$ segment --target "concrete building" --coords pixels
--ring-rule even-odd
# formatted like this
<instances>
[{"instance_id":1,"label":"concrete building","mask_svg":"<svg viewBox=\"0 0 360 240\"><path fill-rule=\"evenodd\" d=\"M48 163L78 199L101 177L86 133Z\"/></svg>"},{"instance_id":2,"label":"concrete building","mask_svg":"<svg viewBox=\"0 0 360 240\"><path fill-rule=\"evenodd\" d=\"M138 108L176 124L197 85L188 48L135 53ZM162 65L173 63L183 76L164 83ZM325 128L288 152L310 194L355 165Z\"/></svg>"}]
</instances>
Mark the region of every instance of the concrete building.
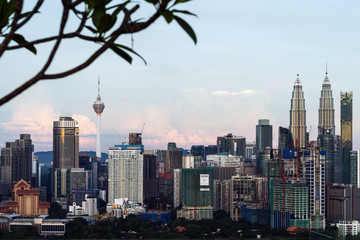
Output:
<instances>
[{"instance_id":1,"label":"concrete building","mask_svg":"<svg viewBox=\"0 0 360 240\"><path fill-rule=\"evenodd\" d=\"M341 92L340 97L341 105L340 103L341 111L340 119L341 121L341 160L342 160L341 164L343 179L343 184L350 184L350 152L352 149L352 123L353 115L352 110L353 112L352 104L353 96L352 92Z\"/></svg>"},{"instance_id":2,"label":"concrete building","mask_svg":"<svg viewBox=\"0 0 360 240\"><path fill-rule=\"evenodd\" d=\"M326 151L325 160L325 185L330 184L335 182L335 155L334 146L335 148L334 140L334 136L335 135L331 134L331 129L319 129L318 143L321 149L325 151Z\"/></svg>"},{"instance_id":3,"label":"concrete building","mask_svg":"<svg viewBox=\"0 0 360 240\"><path fill-rule=\"evenodd\" d=\"M294 148L294 142L292 134L289 128L279 127L278 147L281 151L284 149L290 149Z\"/></svg>"},{"instance_id":4,"label":"concrete building","mask_svg":"<svg viewBox=\"0 0 360 240\"><path fill-rule=\"evenodd\" d=\"M182 168L198 168L202 167L202 157L200 156L195 156L189 153L186 154L186 155L182 157Z\"/></svg>"},{"instance_id":5,"label":"concrete building","mask_svg":"<svg viewBox=\"0 0 360 240\"><path fill-rule=\"evenodd\" d=\"M108 157L108 204L114 204L115 199L122 198L126 198L130 201L137 203L143 203L143 157L141 147L131 146L120 146L116 147L110 147Z\"/></svg>"},{"instance_id":6,"label":"concrete building","mask_svg":"<svg viewBox=\"0 0 360 240\"><path fill-rule=\"evenodd\" d=\"M231 133L228 133L228 135L222 136L217 137L217 153L222 153L226 152L231 155L244 157L243 158L245 159L246 155L246 138L241 136L235 136Z\"/></svg>"},{"instance_id":7,"label":"concrete building","mask_svg":"<svg viewBox=\"0 0 360 240\"><path fill-rule=\"evenodd\" d=\"M86 194L85 197L84 201L82 201L81 205L77 205L77 204L78 203L74 202L70 205L69 206L69 211L68 215L73 216L79 216L84 215L93 216L96 214L98 214L97 202L97 198L95 197L91 197Z\"/></svg>"},{"instance_id":8,"label":"concrete building","mask_svg":"<svg viewBox=\"0 0 360 240\"><path fill-rule=\"evenodd\" d=\"M165 173L172 173L174 169L178 169L182 168L182 158L183 154L182 150L180 150L176 148L171 148L171 149L166 151L166 156L165 169Z\"/></svg>"},{"instance_id":9,"label":"concrete building","mask_svg":"<svg viewBox=\"0 0 360 240\"><path fill-rule=\"evenodd\" d=\"M48 209L51 207L49 202L39 202L40 189L31 189L31 183L22 179L14 183L12 192L13 200L6 203L6 207L12 210L17 214L19 214L24 217L33 217L41 215L48 215Z\"/></svg>"},{"instance_id":10,"label":"concrete building","mask_svg":"<svg viewBox=\"0 0 360 240\"><path fill-rule=\"evenodd\" d=\"M300 148L308 146L307 145L306 128L306 117L305 102L304 93L302 89L302 85L299 79L299 74L297 74L297 77L294 86L292 94L290 113L290 127L289 127L293 137L295 147L297 147L296 141L297 143L298 141L298 145Z\"/></svg>"},{"instance_id":11,"label":"concrete building","mask_svg":"<svg viewBox=\"0 0 360 240\"><path fill-rule=\"evenodd\" d=\"M70 117L60 117L59 121L53 121L53 162L54 170L58 168L64 169L75 168L79 168L79 126L78 122Z\"/></svg>"},{"instance_id":12,"label":"concrete building","mask_svg":"<svg viewBox=\"0 0 360 240\"><path fill-rule=\"evenodd\" d=\"M182 209L177 211L177 218L184 217L191 220L198 219L212 219L213 215L213 168L203 168L201 169L182 169L181 178L181 197Z\"/></svg>"},{"instance_id":13,"label":"concrete building","mask_svg":"<svg viewBox=\"0 0 360 240\"><path fill-rule=\"evenodd\" d=\"M357 236L360 232L360 225L359 221L355 220L352 221L339 221L336 225L338 229L338 235L341 239L345 239L347 235Z\"/></svg>"},{"instance_id":14,"label":"concrete building","mask_svg":"<svg viewBox=\"0 0 360 240\"><path fill-rule=\"evenodd\" d=\"M246 159L247 161L251 161L256 160L256 142L247 142L246 145Z\"/></svg>"},{"instance_id":15,"label":"concrete building","mask_svg":"<svg viewBox=\"0 0 360 240\"><path fill-rule=\"evenodd\" d=\"M61 169L57 168L59 169L55 169L54 176L54 187L55 185L54 193L54 197L57 199L64 198L68 199L70 196L71 191L74 189L87 189L88 182L87 184L88 175L86 171L82 168Z\"/></svg>"},{"instance_id":16,"label":"concrete building","mask_svg":"<svg viewBox=\"0 0 360 240\"><path fill-rule=\"evenodd\" d=\"M297 178L299 179L284 180L274 179L270 179L270 215L271 227L276 229L281 228L286 228L296 226L304 228L310 228L309 207L309 188L306 184L305 180Z\"/></svg>"},{"instance_id":17,"label":"concrete building","mask_svg":"<svg viewBox=\"0 0 360 240\"><path fill-rule=\"evenodd\" d=\"M269 124L269 120L267 119L259 119L258 121L258 125L256 125L256 152L262 149L264 149L268 147L272 148L272 125Z\"/></svg>"},{"instance_id":18,"label":"concrete building","mask_svg":"<svg viewBox=\"0 0 360 240\"><path fill-rule=\"evenodd\" d=\"M241 209L243 204L250 203L264 203L265 197L265 179L261 177L249 176L243 176L237 175L232 177L230 183L230 218L235 221L240 219L242 216Z\"/></svg>"},{"instance_id":19,"label":"concrete building","mask_svg":"<svg viewBox=\"0 0 360 240\"><path fill-rule=\"evenodd\" d=\"M143 191L144 189L143 196L144 198L157 196L157 190L156 177L157 179L156 172L156 157L153 151L144 151L143 158Z\"/></svg>"},{"instance_id":20,"label":"concrete building","mask_svg":"<svg viewBox=\"0 0 360 240\"><path fill-rule=\"evenodd\" d=\"M327 223L333 225L341 221L345 221L360 220L360 208L357 206L360 206L360 189L353 186L349 184L348 185L342 184L333 184L327 186L326 199L326 217Z\"/></svg>"},{"instance_id":21,"label":"concrete building","mask_svg":"<svg viewBox=\"0 0 360 240\"><path fill-rule=\"evenodd\" d=\"M181 177L182 169L174 169L173 182L173 193L174 191L173 198L173 208L176 208L180 206L181 202Z\"/></svg>"}]
</instances>

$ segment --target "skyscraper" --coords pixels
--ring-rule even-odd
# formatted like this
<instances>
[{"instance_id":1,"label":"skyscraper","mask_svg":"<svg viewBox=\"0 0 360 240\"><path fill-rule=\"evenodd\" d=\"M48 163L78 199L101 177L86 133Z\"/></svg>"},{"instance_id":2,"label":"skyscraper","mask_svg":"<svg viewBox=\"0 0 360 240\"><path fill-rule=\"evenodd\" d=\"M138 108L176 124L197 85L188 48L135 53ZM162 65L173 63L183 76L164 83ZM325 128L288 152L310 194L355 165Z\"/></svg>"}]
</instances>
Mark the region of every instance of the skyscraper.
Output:
<instances>
[{"instance_id":1,"label":"skyscraper","mask_svg":"<svg viewBox=\"0 0 360 240\"><path fill-rule=\"evenodd\" d=\"M72 168L79 168L79 127L78 122L70 117L60 117L59 121L53 121L53 158L54 172L56 168L61 168L65 169Z\"/></svg>"},{"instance_id":2,"label":"skyscraper","mask_svg":"<svg viewBox=\"0 0 360 240\"><path fill-rule=\"evenodd\" d=\"M322 135L322 129L330 129L330 134L335 135L335 131L334 106L331 87L331 84L328 78L328 74L326 70L326 75L324 81L322 85L321 95L319 105L319 117L318 122L319 120L318 131L318 135Z\"/></svg>"},{"instance_id":3,"label":"skyscraper","mask_svg":"<svg viewBox=\"0 0 360 240\"><path fill-rule=\"evenodd\" d=\"M128 200L137 203L143 203L143 156L141 153L141 147L132 146L126 145L120 145L117 147L109 147L108 170L108 204L114 204L115 199L120 198L128 198Z\"/></svg>"},{"instance_id":4,"label":"skyscraper","mask_svg":"<svg viewBox=\"0 0 360 240\"><path fill-rule=\"evenodd\" d=\"M325 160L325 185L336 182L335 181L335 151L334 136L332 133L332 129L327 129L319 128L320 132L319 130L318 143L322 150L326 151Z\"/></svg>"},{"instance_id":5,"label":"skyscraper","mask_svg":"<svg viewBox=\"0 0 360 240\"><path fill-rule=\"evenodd\" d=\"M33 146L30 134L20 134L20 139L18 139L14 142L7 142L5 148L1 148L1 179L11 187L14 181L18 181L23 178L26 181L31 181L32 173L32 166L34 146Z\"/></svg>"},{"instance_id":6,"label":"skyscraper","mask_svg":"<svg viewBox=\"0 0 360 240\"><path fill-rule=\"evenodd\" d=\"M256 152L267 147L273 148L272 147L272 125L269 124L269 120L267 119L259 119L258 121L258 125L256 125Z\"/></svg>"},{"instance_id":7,"label":"skyscraper","mask_svg":"<svg viewBox=\"0 0 360 240\"><path fill-rule=\"evenodd\" d=\"M302 85L299 79L299 74L297 74L297 77L294 86L292 94L290 114L290 130L292 134L294 141L294 143L295 147L299 146L300 148L305 147L306 147L307 143L306 134L306 115L305 104L304 93L302 89Z\"/></svg>"},{"instance_id":8,"label":"skyscraper","mask_svg":"<svg viewBox=\"0 0 360 240\"><path fill-rule=\"evenodd\" d=\"M341 105L341 151L342 161L343 183L346 184L350 184L350 152L352 149L352 97L352 92L342 92L340 93Z\"/></svg>"},{"instance_id":9,"label":"skyscraper","mask_svg":"<svg viewBox=\"0 0 360 240\"><path fill-rule=\"evenodd\" d=\"M238 156L242 156L244 159L246 156L246 138L241 136L235 136L231 133L228 133L228 135L222 136L217 137L217 152L220 153L227 152L232 155Z\"/></svg>"},{"instance_id":10,"label":"skyscraper","mask_svg":"<svg viewBox=\"0 0 360 240\"><path fill-rule=\"evenodd\" d=\"M294 147L293 137L290 130L288 128L280 127L279 126L278 144L278 146L279 150L288 149L290 149Z\"/></svg>"},{"instance_id":11,"label":"skyscraper","mask_svg":"<svg viewBox=\"0 0 360 240\"><path fill-rule=\"evenodd\" d=\"M100 92L100 79L98 79L98 96L96 101L94 102L93 107L93 108L97 115L97 128L96 147L96 157L99 159L101 159L101 115L105 107L104 103L101 101Z\"/></svg>"}]
</instances>

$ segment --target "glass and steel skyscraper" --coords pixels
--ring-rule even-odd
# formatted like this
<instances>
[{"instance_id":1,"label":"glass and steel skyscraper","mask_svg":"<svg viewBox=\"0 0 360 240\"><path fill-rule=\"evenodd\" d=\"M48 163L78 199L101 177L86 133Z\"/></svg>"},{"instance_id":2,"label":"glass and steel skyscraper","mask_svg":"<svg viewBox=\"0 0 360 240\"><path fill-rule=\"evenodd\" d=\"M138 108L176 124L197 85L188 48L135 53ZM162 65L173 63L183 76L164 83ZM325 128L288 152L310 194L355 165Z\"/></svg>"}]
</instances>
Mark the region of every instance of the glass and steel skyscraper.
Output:
<instances>
[{"instance_id":1,"label":"glass and steel skyscraper","mask_svg":"<svg viewBox=\"0 0 360 240\"><path fill-rule=\"evenodd\" d=\"M328 73L326 70L326 75L324 81L322 85L321 95L319 103L318 136L318 141L321 148L326 151L325 160L325 184L334 183L334 146L335 148L334 142L335 128L334 111L334 106L332 94L331 85L328 77Z\"/></svg>"},{"instance_id":2,"label":"glass and steel skyscraper","mask_svg":"<svg viewBox=\"0 0 360 240\"><path fill-rule=\"evenodd\" d=\"M256 151L258 151L267 147L273 148L272 147L272 125L269 124L269 120L267 119L259 119L258 121L258 125L256 125Z\"/></svg>"},{"instance_id":3,"label":"glass and steel skyscraper","mask_svg":"<svg viewBox=\"0 0 360 240\"><path fill-rule=\"evenodd\" d=\"M343 184L350 184L350 152L352 149L352 104L353 96L352 92L340 92L341 106L341 151L342 160Z\"/></svg>"},{"instance_id":4,"label":"glass and steel skyscraper","mask_svg":"<svg viewBox=\"0 0 360 240\"><path fill-rule=\"evenodd\" d=\"M294 86L292 94L290 114L290 130L292 134L294 142L294 147L298 147L303 148L301 147L306 147L307 143L306 132L306 115L305 104L304 93L302 89L302 85L299 79L299 74L297 74L297 77Z\"/></svg>"},{"instance_id":5,"label":"glass and steel skyscraper","mask_svg":"<svg viewBox=\"0 0 360 240\"><path fill-rule=\"evenodd\" d=\"M320 100L319 107L319 119L318 132L319 136L321 134L323 130L321 129L330 129L330 133L335 136L335 126L334 111L335 113L333 99L332 95L331 84L328 78L328 74L326 70L326 74L322 87Z\"/></svg>"},{"instance_id":6,"label":"glass and steel skyscraper","mask_svg":"<svg viewBox=\"0 0 360 240\"><path fill-rule=\"evenodd\" d=\"M53 121L53 160L54 172L56 168L62 168L66 169L71 168L79 168L79 129L78 122L70 117L60 117L59 121Z\"/></svg>"}]
</instances>

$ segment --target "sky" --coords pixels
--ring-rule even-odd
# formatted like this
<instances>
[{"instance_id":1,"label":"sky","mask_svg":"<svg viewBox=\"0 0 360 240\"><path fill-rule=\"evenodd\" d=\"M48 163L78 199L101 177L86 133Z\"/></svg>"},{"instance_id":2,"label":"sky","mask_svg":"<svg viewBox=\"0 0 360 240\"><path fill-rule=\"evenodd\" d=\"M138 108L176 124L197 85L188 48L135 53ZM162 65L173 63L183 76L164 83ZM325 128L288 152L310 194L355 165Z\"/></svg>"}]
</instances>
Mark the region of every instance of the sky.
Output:
<instances>
[{"instance_id":1,"label":"sky","mask_svg":"<svg viewBox=\"0 0 360 240\"><path fill-rule=\"evenodd\" d=\"M273 145L277 148L278 126L288 127L291 93L298 73L305 96L307 129L310 133L310 140L316 140L317 134L319 100L322 83L325 77L326 61L334 98L336 134L340 134L340 91L353 91L353 137L354 149L359 149L360 125L359 98L360 86L358 82L360 55L360 1L320 0L316 1L304 0L283 1L277 0L228 0L224 1L206 0L194 0L178 7L195 13L199 17L183 16L196 32L198 40L196 46L175 21L168 25L162 18L142 32L133 35L133 48L147 60L147 66L135 55L132 66L109 50L86 69L63 79L42 81L0 108L0 147L18 138L21 133L31 133L35 151L52 151L52 123L61 116L71 116L80 122L80 150L95 150L96 118L92 105L97 98L97 78L101 78L101 95L106 107L102 115L102 128L101 151L106 152L109 147L127 140L129 132L140 132L144 124L143 141L146 149L166 149L167 142L176 142L179 147L188 148L196 144L216 144L216 137L231 133L240 136L245 136L248 142L255 141L255 127L259 119L269 119L273 127ZM37 73L44 62L53 43L38 46L37 56L26 50L8 51L0 60L0 96L4 95ZM60 16L59 1L46 1L40 12L20 33L30 40L57 34ZM48 73L56 73L79 64L100 46L76 40L68 40L63 42ZM139 1L141 7L134 18L150 16L153 9L144 1ZM131 36L121 36L118 42L131 47ZM65 30L70 31L76 27L76 19L72 18Z\"/></svg>"}]
</instances>

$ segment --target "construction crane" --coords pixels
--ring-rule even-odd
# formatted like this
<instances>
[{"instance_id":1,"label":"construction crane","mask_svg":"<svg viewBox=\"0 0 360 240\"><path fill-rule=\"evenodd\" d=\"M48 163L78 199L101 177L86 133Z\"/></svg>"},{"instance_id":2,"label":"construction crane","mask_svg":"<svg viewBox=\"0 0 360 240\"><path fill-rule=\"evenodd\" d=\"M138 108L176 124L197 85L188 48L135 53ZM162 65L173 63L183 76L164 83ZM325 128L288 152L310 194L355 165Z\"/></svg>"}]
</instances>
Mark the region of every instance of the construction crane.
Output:
<instances>
[{"instance_id":1,"label":"construction crane","mask_svg":"<svg viewBox=\"0 0 360 240\"><path fill-rule=\"evenodd\" d=\"M142 129L140 133L142 135L145 125L145 121L142 128Z\"/></svg>"}]
</instances>

